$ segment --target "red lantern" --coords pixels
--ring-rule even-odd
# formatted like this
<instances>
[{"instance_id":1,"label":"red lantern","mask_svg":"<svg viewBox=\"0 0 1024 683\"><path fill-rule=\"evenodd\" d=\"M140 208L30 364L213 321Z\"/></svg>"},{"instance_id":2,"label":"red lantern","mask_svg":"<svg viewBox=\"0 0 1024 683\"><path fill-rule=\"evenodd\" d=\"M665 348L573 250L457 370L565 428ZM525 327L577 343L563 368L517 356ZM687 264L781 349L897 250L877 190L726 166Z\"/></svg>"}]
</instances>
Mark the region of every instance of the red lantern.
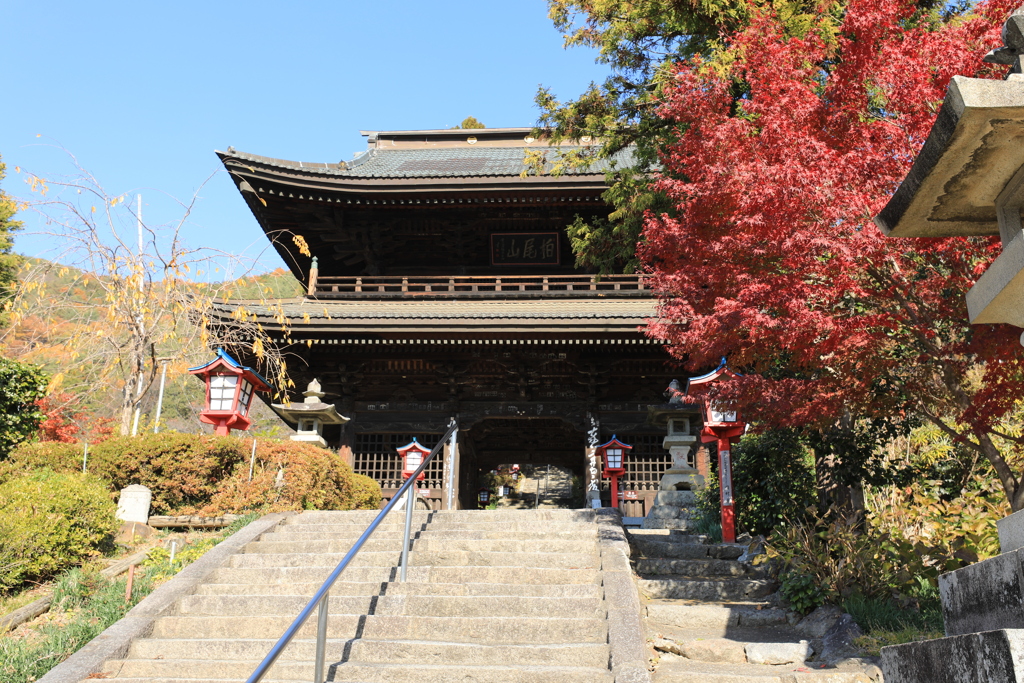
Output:
<instances>
[{"instance_id":1,"label":"red lantern","mask_svg":"<svg viewBox=\"0 0 1024 683\"><path fill-rule=\"evenodd\" d=\"M478 502L481 507L486 507L490 501L491 495L491 491L486 488L481 488L478 492Z\"/></svg>"},{"instance_id":2,"label":"red lantern","mask_svg":"<svg viewBox=\"0 0 1024 683\"><path fill-rule=\"evenodd\" d=\"M190 373L203 379L206 385L206 407L199 415L202 422L214 425L216 435L229 436L232 429L247 430L251 424L248 414L254 393L258 391L271 391L271 386L265 379L252 369L241 365L222 349L218 349L216 358L205 365L189 369Z\"/></svg>"},{"instance_id":3,"label":"red lantern","mask_svg":"<svg viewBox=\"0 0 1024 683\"><path fill-rule=\"evenodd\" d=\"M627 452L633 447L620 441L613 435L612 439L607 443L597 446L595 450L602 459L603 463L603 476L611 479L611 506L617 508L619 505L619 488L618 483L619 477L626 473L625 460Z\"/></svg>"},{"instance_id":4,"label":"red lantern","mask_svg":"<svg viewBox=\"0 0 1024 683\"><path fill-rule=\"evenodd\" d=\"M430 449L426 449L417 442L415 437L412 442L402 447L396 449L399 454L403 459L403 467L402 474L403 478L409 478L422 463L425 457L430 453ZM425 472L421 472L417 478L417 482L425 478Z\"/></svg>"},{"instance_id":5,"label":"red lantern","mask_svg":"<svg viewBox=\"0 0 1024 683\"><path fill-rule=\"evenodd\" d=\"M704 426L701 432L701 442L706 443L717 442L719 467L722 533L723 541L727 543L735 543L735 516L732 484L731 441L740 437L745 432L746 426L735 407L724 403L705 398L702 402L703 408ZM724 357L717 369L706 375L689 379L687 386L687 396L693 386L710 385L720 381L726 381L742 376L728 368Z\"/></svg>"}]
</instances>

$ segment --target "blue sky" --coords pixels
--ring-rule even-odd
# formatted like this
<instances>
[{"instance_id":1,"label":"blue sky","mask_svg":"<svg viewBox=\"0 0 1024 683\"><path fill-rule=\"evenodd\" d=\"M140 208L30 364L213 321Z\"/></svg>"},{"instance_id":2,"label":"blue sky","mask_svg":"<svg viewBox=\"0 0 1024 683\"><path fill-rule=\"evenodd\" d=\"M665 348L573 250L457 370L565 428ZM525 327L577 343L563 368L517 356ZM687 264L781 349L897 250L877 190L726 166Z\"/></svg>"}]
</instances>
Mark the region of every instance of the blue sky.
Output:
<instances>
[{"instance_id":1,"label":"blue sky","mask_svg":"<svg viewBox=\"0 0 1024 683\"><path fill-rule=\"evenodd\" d=\"M542 82L564 100L579 94L591 80L602 80L607 70L594 64L594 51L562 48L562 38L548 20L546 0L495 2L379 0L372 2L328 1L288 2L180 1L171 3L2 0L0 10L4 38L0 50L6 97L0 118L0 152L9 172L2 188L18 197L30 194L15 165L47 178L74 173L65 149L113 195L142 193L146 222L168 223L181 215L172 197L188 201L210 175L184 233L188 243L261 258L260 270L281 265L212 151L232 146L241 151L294 160L337 162L366 147L359 129L451 128L471 114L490 127L532 125L538 116L532 97ZM41 219L26 211L26 231L15 239L17 252L51 257L58 246L39 235Z\"/></svg>"}]
</instances>

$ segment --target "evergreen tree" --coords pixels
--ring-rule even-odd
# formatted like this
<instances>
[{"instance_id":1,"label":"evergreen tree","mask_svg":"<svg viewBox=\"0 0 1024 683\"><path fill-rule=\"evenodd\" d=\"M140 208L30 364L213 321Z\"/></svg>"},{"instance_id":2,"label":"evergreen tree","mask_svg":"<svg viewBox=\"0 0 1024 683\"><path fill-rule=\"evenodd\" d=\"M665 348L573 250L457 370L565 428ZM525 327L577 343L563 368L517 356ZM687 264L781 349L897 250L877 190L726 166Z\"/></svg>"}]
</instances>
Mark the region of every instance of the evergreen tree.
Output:
<instances>
[{"instance_id":1,"label":"evergreen tree","mask_svg":"<svg viewBox=\"0 0 1024 683\"><path fill-rule=\"evenodd\" d=\"M13 219L17 208L13 199L0 189L0 302L9 299L14 288L18 269L21 263L21 257L13 252L13 234L22 228L22 222ZM6 165L0 159L0 182L5 176Z\"/></svg>"}]
</instances>

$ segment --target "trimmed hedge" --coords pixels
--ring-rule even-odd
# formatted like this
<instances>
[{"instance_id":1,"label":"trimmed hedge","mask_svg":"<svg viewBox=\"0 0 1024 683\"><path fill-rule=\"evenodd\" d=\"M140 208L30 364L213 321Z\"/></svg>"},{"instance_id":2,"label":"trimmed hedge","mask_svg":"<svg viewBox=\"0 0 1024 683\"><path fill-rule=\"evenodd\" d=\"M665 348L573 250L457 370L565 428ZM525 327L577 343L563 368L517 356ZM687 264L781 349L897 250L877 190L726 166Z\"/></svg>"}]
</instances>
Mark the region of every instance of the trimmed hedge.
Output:
<instances>
[{"instance_id":1,"label":"trimmed hedge","mask_svg":"<svg viewBox=\"0 0 1024 683\"><path fill-rule=\"evenodd\" d=\"M30 579L46 579L99 553L110 542L119 525L115 517L116 507L111 499L105 483L95 476L79 473L58 473L48 469L41 469L24 475L10 478L0 486L0 591L5 591Z\"/></svg>"},{"instance_id":2,"label":"trimmed hedge","mask_svg":"<svg viewBox=\"0 0 1024 683\"><path fill-rule=\"evenodd\" d=\"M375 509L381 502L380 488L372 479L355 473L335 452L299 442L258 441L253 480L248 482L251 439L165 432L134 437L114 437L89 448L87 470L107 482L112 494L131 484L141 484L149 487L153 494L151 514L191 514L214 515L248 510L273 511L312 509ZM12 453L9 461L0 465L0 481L20 472L41 467L68 472L82 470L82 445L46 442L23 445Z\"/></svg>"}]
</instances>

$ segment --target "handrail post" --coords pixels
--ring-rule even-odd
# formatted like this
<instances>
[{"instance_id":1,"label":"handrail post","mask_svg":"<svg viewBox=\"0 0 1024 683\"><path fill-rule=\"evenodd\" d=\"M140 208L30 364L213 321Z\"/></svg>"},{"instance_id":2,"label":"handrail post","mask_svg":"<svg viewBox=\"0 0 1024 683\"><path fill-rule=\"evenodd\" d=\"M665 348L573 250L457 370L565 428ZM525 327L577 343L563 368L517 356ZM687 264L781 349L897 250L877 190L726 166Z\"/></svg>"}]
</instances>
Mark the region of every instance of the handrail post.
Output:
<instances>
[{"instance_id":1,"label":"handrail post","mask_svg":"<svg viewBox=\"0 0 1024 683\"><path fill-rule=\"evenodd\" d=\"M405 582L407 577L408 557L413 513L416 483L415 482L407 489L406 502L406 513L401 560L400 581Z\"/></svg>"},{"instance_id":2,"label":"handrail post","mask_svg":"<svg viewBox=\"0 0 1024 683\"><path fill-rule=\"evenodd\" d=\"M329 592L324 595L319 604L315 661L314 683L324 683L324 673L326 642L327 625L328 615Z\"/></svg>"}]
</instances>

